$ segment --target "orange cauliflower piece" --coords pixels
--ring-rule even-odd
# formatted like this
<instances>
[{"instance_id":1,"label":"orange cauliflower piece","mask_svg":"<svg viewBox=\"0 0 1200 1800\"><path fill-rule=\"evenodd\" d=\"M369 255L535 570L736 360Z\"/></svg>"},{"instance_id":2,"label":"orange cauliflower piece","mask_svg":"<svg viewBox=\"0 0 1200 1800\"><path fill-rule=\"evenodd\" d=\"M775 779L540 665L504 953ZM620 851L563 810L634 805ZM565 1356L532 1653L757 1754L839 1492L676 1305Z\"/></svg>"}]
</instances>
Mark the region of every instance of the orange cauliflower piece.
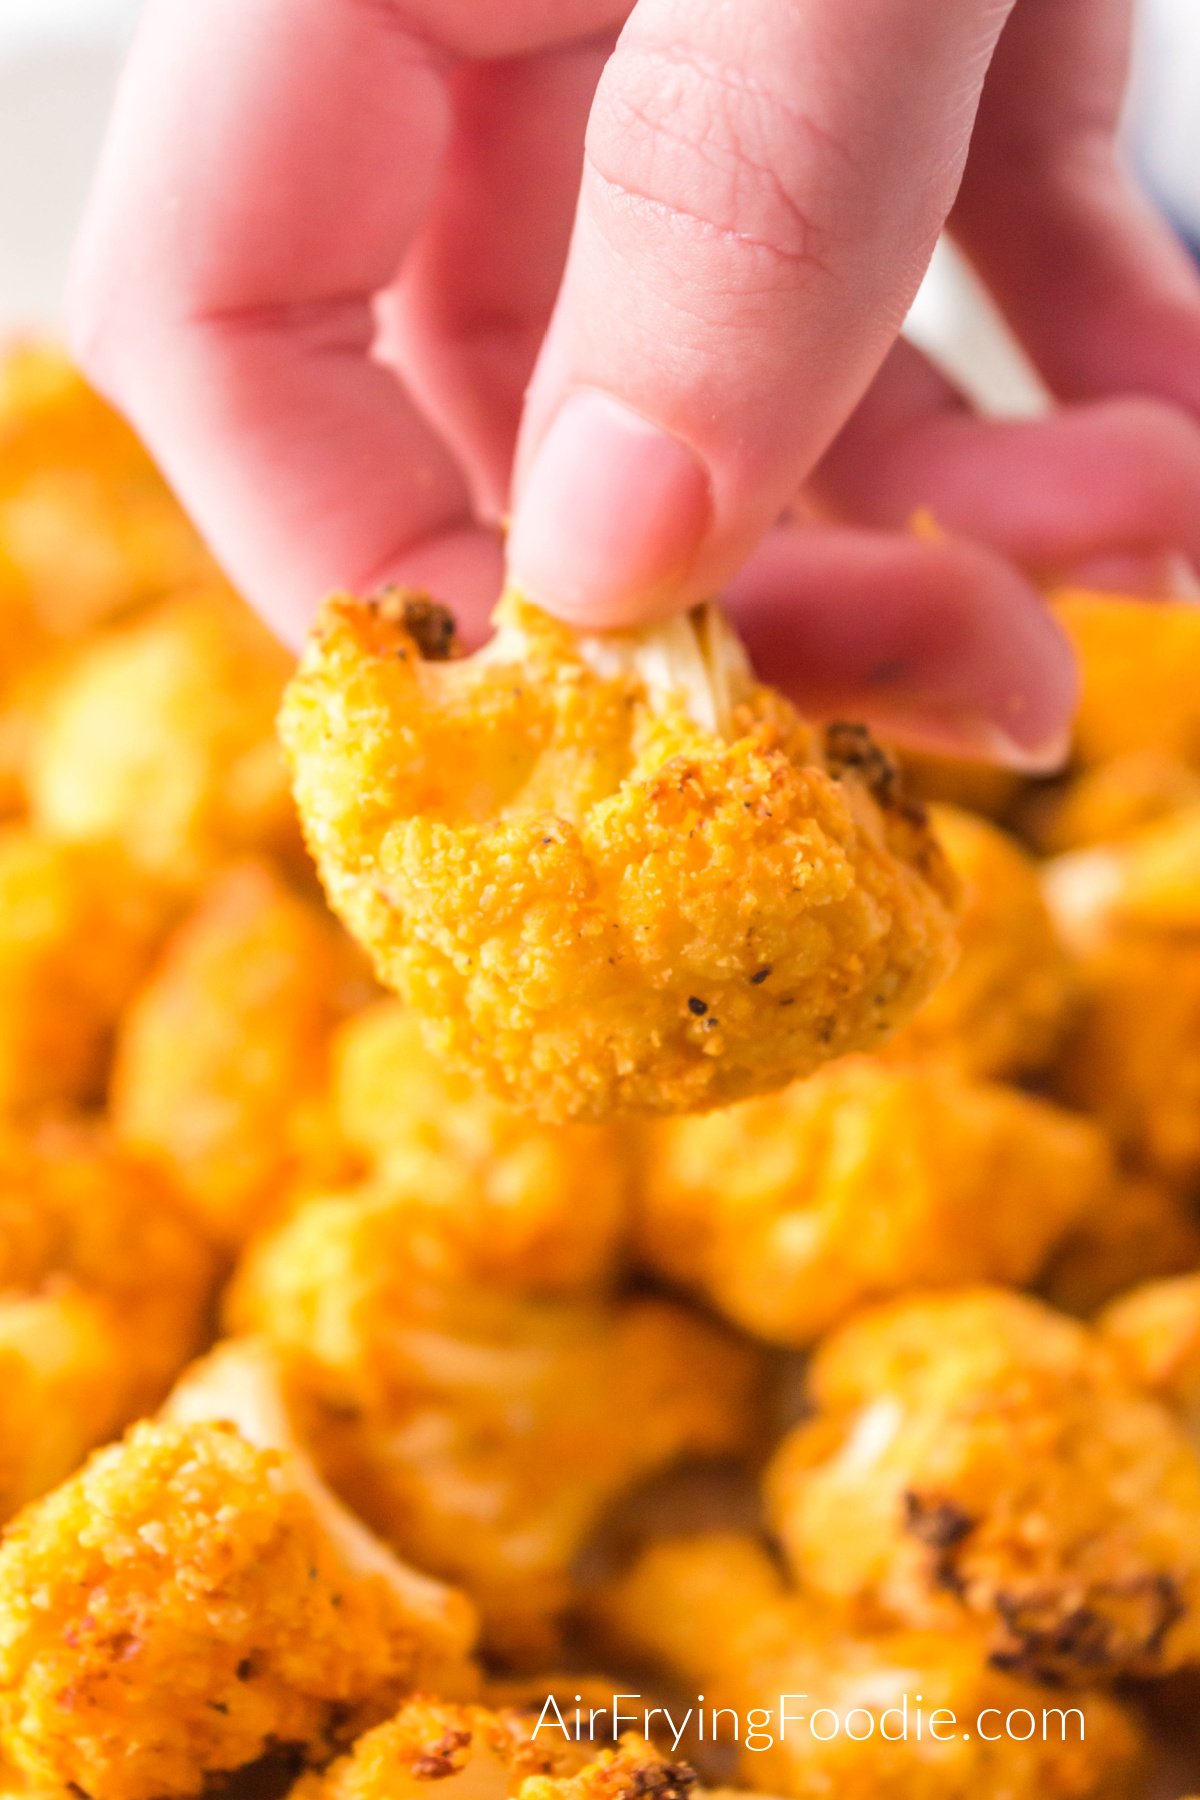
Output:
<instances>
[{"instance_id":1,"label":"orange cauliflower piece","mask_svg":"<svg viewBox=\"0 0 1200 1800\"><path fill-rule=\"evenodd\" d=\"M893 1795L925 1800L1083 1800L1132 1794L1145 1750L1131 1716L1106 1694L1058 1695L990 1667L977 1633L909 1630L879 1622L857 1623L784 1582L757 1541L720 1532L653 1543L597 1601L599 1629L625 1655L649 1662L689 1698L672 1710L680 1717L698 1688L707 1707L725 1707L762 1725L756 1746L740 1745L735 1770L748 1786L807 1800L871 1800ZM1004 1736L1001 1720L1015 1712L1043 1723L1024 1741ZM938 1717L936 1736L928 1722L941 1708L953 1714L956 1730ZM846 1728L833 1732L819 1714L829 1708ZM916 1731L917 1697L923 1710L921 1734ZM1079 1710L1071 1719L1056 1710L1065 1705Z\"/></svg>"},{"instance_id":2,"label":"orange cauliflower piece","mask_svg":"<svg viewBox=\"0 0 1200 1800\"><path fill-rule=\"evenodd\" d=\"M178 886L193 887L231 856L251 849L297 855L298 828L273 723L289 666L288 655L235 595L216 587L176 597L134 621L83 646L62 671L44 707L29 772L31 814L49 834L66 839L108 838L121 843L135 862Z\"/></svg>"},{"instance_id":3,"label":"orange cauliflower piece","mask_svg":"<svg viewBox=\"0 0 1200 1800\"><path fill-rule=\"evenodd\" d=\"M133 433L54 348L29 343L15 348L0 362L0 544L29 585L39 620L56 636L71 637L125 609L211 575L214 567L197 535Z\"/></svg>"},{"instance_id":4,"label":"orange cauliflower piece","mask_svg":"<svg viewBox=\"0 0 1200 1800\"><path fill-rule=\"evenodd\" d=\"M864 1301L916 1287L985 1278L1018 1283L1033 1279L1057 1242L1110 1190L1114 1177L1105 1141L1092 1123L1008 1087L969 1080L941 1064L901 1068L870 1058L851 1057L782 1092L708 1115L663 1122L648 1136L639 1209L638 1241L651 1268L698 1291L748 1331L784 1344L807 1344Z\"/></svg>"},{"instance_id":5,"label":"orange cauliflower piece","mask_svg":"<svg viewBox=\"0 0 1200 1800\"><path fill-rule=\"evenodd\" d=\"M333 1100L341 1133L395 1205L397 1222L406 1208L409 1232L421 1238L431 1267L441 1258L447 1275L534 1292L568 1292L613 1279L627 1233L631 1184L631 1148L613 1125L547 1125L511 1109L468 1076L449 1068L429 1049L417 1022L398 1000L386 999L362 1011L339 1029L333 1044Z\"/></svg>"},{"instance_id":6,"label":"orange cauliflower piece","mask_svg":"<svg viewBox=\"0 0 1200 1800\"><path fill-rule=\"evenodd\" d=\"M1052 855L1117 842L1177 812L1200 805L1200 770L1154 748L1131 752L1074 774L1065 782L1038 793L1023 811L1022 824L1039 850Z\"/></svg>"},{"instance_id":7,"label":"orange cauliflower piece","mask_svg":"<svg viewBox=\"0 0 1200 1800\"><path fill-rule=\"evenodd\" d=\"M111 1097L114 1126L123 1140L164 1162L209 1232L225 1245L236 1245L284 1203L295 1184L340 1170L344 1160L325 1097L329 1038L336 1023L363 994L357 955L332 920L289 889L271 865L247 861L214 878L168 944L161 961L122 1019L116 1048Z\"/></svg>"},{"instance_id":8,"label":"orange cauliflower piece","mask_svg":"<svg viewBox=\"0 0 1200 1800\"><path fill-rule=\"evenodd\" d=\"M1062 1243L1046 1271L1041 1285L1046 1298L1062 1310L1085 1316L1091 1314L1118 1293L1138 1283L1200 1267L1200 1223L1193 1205L1164 1183L1132 1173L1119 1178Z\"/></svg>"},{"instance_id":9,"label":"orange cauliflower piece","mask_svg":"<svg viewBox=\"0 0 1200 1800\"><path fill-rule=\"evenodd\" d=\"M408 1214L386 1191L310 1200L250 1252L234 1285L228 1309L234 1328L262 1333L280 1354L306 1441L337 1491L404 1555L465 1587L480 1606L489 1643L510 1658L543 1660L557 1647L556 1620L572 1591L570 1573L576 1555L608 1507L634 1484L688 1455L720 1455L743 1449L754 1427L756 1362L750 1352L707 1323L662 1300L534 1300L444 1279L441 1258L428 1267Z\"/></svg>"},{"instance_id":10,"label":"orange cauliflower piece","mask_svg":"<svg viewBox=\"0 0 1200 1800\"><path fill-rule=\"evenodd\" d=\"M810 1369L815 1416L788 1436L777 1455L768 1482L772 1516L798 1578L834 1602L865 1604L914 1626L983 1627L992 1663L1035 1678L1080 1681L1156 1675L1200 1660L1200 1461L1171 1412L1138 1387L1100 1334L1024 1295L983 1287L907 1298L862 1314L825 1342Z\"/></svg>"},{"instance_id":11,"label":"orange cauliflower piece","mask_svg":"<svg viewBox=\"0 0 1200 1800\"><path fill-rule=\"evenodd\" d=\"M922 1000L948 965L952 882L921 812L900 798L893 767L859 727L831 727L822 742L781 697L754 683L715 613L675 621L649 635L583 639L511 594L499 606L495 640L474 658L455 658L451 615L410 594L391 593L371 602L339 597L327 603L280 717L307 837L333 905L370 952L383 983L403 994L449 1060L478 1071L498 1095L551 1120L698 1109L773 1088L847 1050L875 1044Z\"/></svg>"},{"instance_id":12,"label":"orange cauliflower piece","mask_svg":"<svg viewBox=\"0 0 1200 1800\"><path fill-rule=\"evenodd\" d=\"M79 1474L19 1516L0 1545L0 1750L31 1783L61 1784L98 1800L151 1800L202 1793L214 1778L252 1763L273 1745L296 1745L318 1759L384 1715L434 1667L444 1668L447 1645L464 1655L471 1621L456 1597L406 1570L321 1493L290 1446L260 1448L231 1423L208 1423L202 1416L139 1424L119 1443L97 1453ZM230 1383L234 1407L258 1426L271 1411L271 1378L245 1354Z\"/></svg>"},{"instance_id":13,"label":"orange cauliflower piece","mask_svg":"<svg viewBox=\"0 0 1200 1800\"><path fill-rule=\"evenodd\" d=\"M408 1702L394 1718L364 1735L349 1754L324 1773L304 1776L288 1800L420 1800L434 1782L440 1800L694 1800L700 1800L693 1772L684 1765L673 1765L643 1738L624 1738L615 1749L565 1742L560 1734L535 1735L538 1715L509 1708L497 1710L421 1698Z\"/></svg>"},{"instance_id":14,"label":"orange cauliflower piece","mask_svg":"<svg viewBox=\"0 0 1200 1800\"><path fill-rule=\"evenodd\" d=\"M950 807L934 808L931 821L961 886L963 899L958 918L959 957L954 969L889 1045L887 1054L899 1057L936 1055L970 1075L1008 1077L1037 1072L1048 1064L1062 1033L1074 992L1071 961L1059 938L1043 893L1036 865L1012 838L985 820Z\"/></svg>"},{"instance_id":15,"label":"orange cauliflower piece","mask_svg":"<svg viewBox=\"0 0 1200 1800\"><path fill-rule=\"evenodd\" d=\"M1075 726L1075 755L1087 767L1133 752L1152 750L1200 767L1200 692L1196 683L1200 664L1200 608L1189 602L1154 603L1083 591L1063 591L1053 596L1054 612L1073 643L1081 666L1082 696Z\"/></svg>"},{"instance_id":16,"label":"orange cauliflower piece","mask_svg":"<svg viewBox=\"0 0 1200 1800\"><path fill-rule=\"evenodd\" d=\"M1170 1278L1148 1281L1117 1297L1097 1319L1098 1328L1136 1379L1182 1415L1192 1439L1200 1444L1200 1271L1193 1270Z\"/></svg>"},{"instance_id":17,"label":"orange cauliflower piece","mask_svg":"<svg viewBox=\"0 0 1200 1800\"><path fill-rule=\"evenodd\" d=\"M170 910L163 894L110 846L58 845L20 824L0 828L0 1113L25 1112L57 1103L95 1101L102 1091L113 1029L119 1013L144 975L169 921Z\"/></svg>"},{"instance_id":18,"label":"orange cauliflower piece","mask_svg":"<svg viewBox=\"0 0 1200 1800\"><path fill-rule=\"evenodd\" d=\"M31 1139L0 1128L0 1521L69 1474L95 1445L155 1404L201 1341L216 1273L213 1256L157 1172L115 1148L96 1130L58 1125Z\"/></svg>"}]
</instances>

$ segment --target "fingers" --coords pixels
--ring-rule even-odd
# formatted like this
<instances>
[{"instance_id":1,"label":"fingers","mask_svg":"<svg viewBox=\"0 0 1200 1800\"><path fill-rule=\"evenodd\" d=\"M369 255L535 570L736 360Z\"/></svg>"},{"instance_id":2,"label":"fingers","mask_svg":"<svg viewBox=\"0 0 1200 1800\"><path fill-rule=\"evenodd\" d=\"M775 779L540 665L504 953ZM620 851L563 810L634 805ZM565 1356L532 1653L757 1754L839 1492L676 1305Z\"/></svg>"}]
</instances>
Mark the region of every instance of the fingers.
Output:
<instances>
[{"instance_id":1,"label":"fingers","mask_svg":"<svg viewBox=\"0 0 1200 1800\"><path fill-rule=\"evenodd\" d=\"M589 131L581 201L563 293L532 389L522 436L511 560L516 577L546 605L595 624L618 623L673 606L723 583L779 512L868 383L899 325L957 185L980 83L1007 7L996 0L964 0L952 7L930 1L746 0L746 5L694 7L683 0L640 0L601 79Z\"/></svg>"},{"instance_id":2,"label":"fingers","mask_svg":"<svg viewBox=\"0 0 1200 1800\"><path fill-rule=\"evenodd\" d=\"M886 735L915 746L1036 771L1052 770L1065 759L1078 682L1071 648L1040 598L1010 566L977 546L953 542L934 544L862 530L780 528L771 533L730 589L730 603L757 668L819 718L865 718Z\"/></svg>"},{"instance_id":3,"label":"fingers","mask_svg":"<svg viewBox=\"0 0 1200 1800\"><path fill-rule=\"evenodd\" d=\"M953 227L1055 393L1070 399L1125 392L1153 395L1183 406L1200 419L1200 276L1171 231L1139 192L1117 153L1118 128L1128 64L1132 0L1021 0L1002 37L986 84L966 175L953 217Z\"/></svg>"},{"instance_id":4,"label":"fingers","mask_svg":"<svg viewBox=\"0 0 1200 1800\"><path fill-rule=\"evenodd\" d=\"M928 509L947 531L985 541L1043 579L1090 564L1155 563L1174 551L1195 563L1200 557L1200 429L1176 409L1154 400L1119 398L1069 406L1044 418L999 421L977 418L953 389L910 345L897 344L872 389L827 455L813 485L840 515L879 526L903 527L918 509Z\"/></svg>"},{"instance_id":5,"label":"fingers","mask_svg":"<svg viewBox=\"0 0 1200 1800\"><path fill-rule=\"evenodd\" d=\"M610 40L590 39L543 53L463 67L453 79L454 125L435 198L408 255L400 280L380 305L381 352L396 367L466 471L479 510L498 520L507 510L513 455L523 399L562 275L582 167L584 128L597 80L611 46Z\"/></svg>"}]
</instances>

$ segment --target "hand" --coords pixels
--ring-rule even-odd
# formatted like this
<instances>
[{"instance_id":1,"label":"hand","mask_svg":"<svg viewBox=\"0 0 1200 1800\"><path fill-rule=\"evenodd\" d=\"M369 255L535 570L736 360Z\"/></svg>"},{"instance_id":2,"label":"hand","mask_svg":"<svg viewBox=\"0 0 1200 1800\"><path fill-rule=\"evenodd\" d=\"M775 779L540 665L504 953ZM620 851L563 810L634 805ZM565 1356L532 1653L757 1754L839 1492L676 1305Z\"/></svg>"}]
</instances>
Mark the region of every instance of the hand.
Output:
<instances>
[{"instance_id":1,"label":"hand","mask_svg":"<svg viewBox=\"0 0 1200 1800\"><path fill-rule=\"evenodd\" d=\"M637 0L272 0L150 0L126 74L78 255L70 310L82 363L139 427L233 576L286 636L298 638L322 591L404 580L449 598L477 637L501 579L500 517L512 506L511 568L536 599L593 626L643 619L726 585L762 670L821 712L863 713L899 735L1041 767L1059 755L1075 689L1070 654L1031 583L976 538L1040 576L1096 560L1200 552L1200 288L1185 255L1121 173L1113 141L1125 76L1130 0ZM1064 407L1039 422L985 423L896 333L947 217ZM950 536L933 545L903 532L923 505Z\"/></svg>"}]
</instances>

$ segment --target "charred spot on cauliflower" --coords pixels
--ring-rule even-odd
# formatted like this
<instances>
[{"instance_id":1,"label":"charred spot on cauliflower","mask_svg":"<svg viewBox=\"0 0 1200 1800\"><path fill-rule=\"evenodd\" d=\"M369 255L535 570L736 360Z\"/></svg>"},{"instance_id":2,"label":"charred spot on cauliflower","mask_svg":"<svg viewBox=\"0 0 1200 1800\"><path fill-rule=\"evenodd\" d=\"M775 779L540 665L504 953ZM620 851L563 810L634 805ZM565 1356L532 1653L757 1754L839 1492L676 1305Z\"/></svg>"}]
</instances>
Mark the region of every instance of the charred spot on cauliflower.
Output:
<instances>
[{"instance_id":1,"label":"charred spot on cauliflower","mask_svg":"<svg viewBox=\"0 0 1200 1800\"><path fill-rule=\"evenodd\" d=\"M838 727L823 744L782 698L752 681L738 647L713 610L649 634L582 638L511 594L499 606L495 639L476 656L428 661L429 615L408 595L378 603L341 597L328 602L280 716L306 832L332 902L372 955L383 982L403 993L445 1056L478 1070L500 1096L548 1118L599 1118L611 1112L693 1110L775 1087L841 1052L877 1043L922 1000L948 965L953 881L920 814L899 799L890 766L857 728Z\"/></svg>"}]
</instances>

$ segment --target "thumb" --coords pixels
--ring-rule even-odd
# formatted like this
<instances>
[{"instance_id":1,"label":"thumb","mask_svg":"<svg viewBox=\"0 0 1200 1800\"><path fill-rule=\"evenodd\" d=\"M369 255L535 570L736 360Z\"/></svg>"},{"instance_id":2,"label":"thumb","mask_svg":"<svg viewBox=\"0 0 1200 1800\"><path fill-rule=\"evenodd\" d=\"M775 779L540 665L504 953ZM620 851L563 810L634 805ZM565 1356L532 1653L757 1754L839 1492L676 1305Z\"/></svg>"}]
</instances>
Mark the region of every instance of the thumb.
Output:
<instances>
[{"instance_id":1,"label":"thumb","mask_svg":"<svg viewBox=\"0 0 1200 1800\"><path fill-rule=\"evenodd\" d=\"M518 457L510 562L512 577L547 608L596 626L630 623L687 603L722 586L787 504L864 392L900 326L958 186L984 75L1012 0L716 0L639 0L600 81L590 119L581 196L563 288L528 398Z\"/></svg>"}]
</instances>

